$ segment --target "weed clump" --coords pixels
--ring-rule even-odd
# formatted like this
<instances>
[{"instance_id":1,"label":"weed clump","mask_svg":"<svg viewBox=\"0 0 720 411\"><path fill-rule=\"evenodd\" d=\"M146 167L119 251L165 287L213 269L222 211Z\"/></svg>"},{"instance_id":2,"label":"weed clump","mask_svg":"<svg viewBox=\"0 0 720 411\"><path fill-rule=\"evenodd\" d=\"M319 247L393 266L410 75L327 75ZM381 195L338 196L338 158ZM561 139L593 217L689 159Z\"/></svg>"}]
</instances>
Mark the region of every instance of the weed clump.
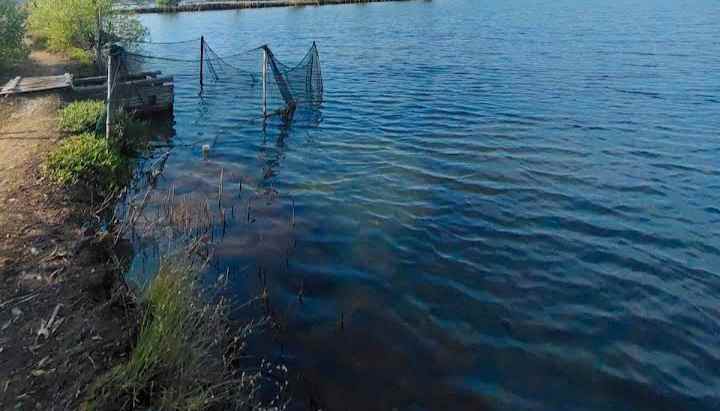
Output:
<instances>
[{"instance_id":1,"label":"weed clump","mask_svg":"<svg viewBox=\"0 0 720 411\"><path fill-rule=\"evenodd\" d=\"M120 187L128 177L129 172L128 161L125 157L109 144L108 140L89 133L85 133L71 138L64 140L57 149L50 154L46 162L45 173L55 183L68 186L72 186L80 183L101 193Z\"/></svg>"},{"instance_id":2,"label":"weed clump","mask_svg":"<svg viewBox=\"0 0 720 411\"><path fill-rule=\"evenodd\" d=\"M69 133L84 133L95 132L98 125L105 115L105 103L100 100L85 100L73 102L59 111L59 125L62 130Z\"/></svg>"},{"instance_id":3,"label":"weed clump","mask_svg":"<svg viewBox=\"0 0 720 411\"><path fill-rule=\"evenodd\" d=\"M127 361L114 368L91 385L82 408L86 410L118 409L122 410L145 409L180 410L198 410L225 409L230 406L250 405L253 397L252 391L253 377L248 374L238 379L227 369L227 342L232 339L223 322L225 312L222 304L211 304L204 301L198 290L197 281L197 268L191 264L182 262L184 258L163 260L156 275L147 287L142 297L143 316L136 343Z\"/></svg>"}]
</instances>

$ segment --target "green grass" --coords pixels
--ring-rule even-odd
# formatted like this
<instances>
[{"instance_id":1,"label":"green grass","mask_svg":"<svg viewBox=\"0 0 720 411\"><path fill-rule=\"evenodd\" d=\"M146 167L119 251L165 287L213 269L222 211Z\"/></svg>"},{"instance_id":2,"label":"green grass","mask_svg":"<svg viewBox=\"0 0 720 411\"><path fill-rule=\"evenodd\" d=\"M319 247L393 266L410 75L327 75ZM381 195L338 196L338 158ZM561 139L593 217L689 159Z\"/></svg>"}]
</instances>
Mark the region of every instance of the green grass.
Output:
<instances>
[{"instance_id":1,"label":"green grass","mask_svg":"<svg viewBox=\"0 0 720 411\"><path fill-rule=\"evenodd\" d=\"M121 186L129 176L129 160L115 149L105 138L89 133L85 133L64 140L48 157L45 167L45 174L54 182L61 185L72 186L80 183L95 190L100 194L112 190Z\"/></svg>"},{"instance_id":2,"label":"green grass","mask_svg":"<svg viewBox=\"0 0 720 411\"><path fill-rule=\"evenodd\" d=\"M221 340L224 334L219 322L221 313L218 307L205 304L197 293L196 275L191 265L165 260L161 265L159 271L144 293L144 312L136 345L127 362L117 366L91 386L83 408L87 410L121 409L202 410L217 408L232 397L223 361Z\"/></svg>"},{"instance_id":3,"label":"green grass","mask_svg":"<svg viewBox=\"0 0 720 411\"><path fill-rule=\"evenodd\" d=\"M95 132L105 115L105 105L103 101L99 100L84 100L71 103L59 111L59 125L62 130L69 133L76 133Z\"/></svg>"}]
</instances>

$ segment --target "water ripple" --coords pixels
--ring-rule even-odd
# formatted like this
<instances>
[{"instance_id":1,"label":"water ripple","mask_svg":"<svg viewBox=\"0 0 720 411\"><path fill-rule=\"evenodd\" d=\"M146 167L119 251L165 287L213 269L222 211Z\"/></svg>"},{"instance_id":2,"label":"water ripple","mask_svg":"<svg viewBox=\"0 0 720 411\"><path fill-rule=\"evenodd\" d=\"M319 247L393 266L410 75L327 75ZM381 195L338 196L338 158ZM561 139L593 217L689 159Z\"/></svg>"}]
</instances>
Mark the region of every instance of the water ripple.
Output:
<instances>
[{"instance_id":1,"label":"water ripple","mask_svg":"<svg viewBox=\"0 0 720 411\"><path fill-rule=\"evenodd\" d=\"M217 51L270 43L278 56L299 59L311 41L318 40L327 91L320 121L297 122L287 130L245 119L258 110L231 80L208 88L200 101L194 75L181 66L162 69L177 76L174 147L161 188L174 184L179 192L214 195L221 166L235 188L243 181L244 191L227 194L227 205L244 211L252 196L277 189L278 200L257 202L253 217L230 228L218 249L218 265L265 267L269 290L287 330L281 350L331 409L449 409L716 410L720 405L720 325L720 162L720 90L719 8L710 0L691 2L518 2L458 0L453 2L410 2L143 17L155 41L174 40L179 26L190 37L202 34ZM232 290L239 300L253 292L253 276L237 278ZM211 158L202 161L201 144L212 145ZM305 304L297 304L298 288L303 287ZM194 51L172 50L173 55L188 55Z\"/></svg>"}]
</instances>

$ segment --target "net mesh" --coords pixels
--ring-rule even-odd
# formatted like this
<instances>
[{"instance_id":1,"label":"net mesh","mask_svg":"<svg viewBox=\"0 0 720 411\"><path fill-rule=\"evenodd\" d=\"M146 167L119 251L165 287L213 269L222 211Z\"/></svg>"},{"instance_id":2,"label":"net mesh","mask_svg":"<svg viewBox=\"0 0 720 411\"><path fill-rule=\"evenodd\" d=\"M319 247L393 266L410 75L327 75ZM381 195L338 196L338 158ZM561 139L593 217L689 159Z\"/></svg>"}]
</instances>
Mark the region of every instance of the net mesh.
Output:
<instances>
[{"instance_id":1,"label":"net mesh","mask_svg":"<svg viewBox=\"0 0 720 411\"><path fill-rule=\"evenodd\" d=\"M211 99L213 93L232 93L233 99L245 107L256 107L253 111L256 115L266 117L277 115L290 120L296 110L318 109L323 100L323 81L317 44L313 44L298 64L290 65L281 62L267 45L243 52L221 56L203 39L186 41L162 43L138 42L124 45L118 74L113 79L127 81L127 74L160 71L165 75L172 75L175 80L175 87L188 92L188 88L197 87L197 93ZM117 93L143 95L132 88L132 83L113 86Z\"/></svg>"}]
</instances>

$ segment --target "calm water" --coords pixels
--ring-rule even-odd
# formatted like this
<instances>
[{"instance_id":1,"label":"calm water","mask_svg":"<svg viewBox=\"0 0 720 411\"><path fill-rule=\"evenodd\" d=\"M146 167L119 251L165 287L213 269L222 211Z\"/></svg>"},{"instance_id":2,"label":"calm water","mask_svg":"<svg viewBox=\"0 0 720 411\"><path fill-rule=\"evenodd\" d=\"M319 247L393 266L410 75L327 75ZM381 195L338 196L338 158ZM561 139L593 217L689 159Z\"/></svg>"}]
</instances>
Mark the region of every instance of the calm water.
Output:
<instances>
[{"instance_id":1,"label":"calm water","mask_svg":"<svg viewBox=\"0 0 720 411\"><path fill-rule=\"evenodd\" d=\"M372 410L472 409L477 410L713 410L720 409L720 5L715 1L515 1L442 0L400 3L142 16L155 42L204 36L221 56L268 43L282 60L298 61L313 41L318 42L324 71L326 100L317 121L299 121L288 130L247 121L246 112L227 85L210 85L200 100L195 78L177 68L176 125L162 188L175 184L179 195L190 191L216 198L219 168L226 174L224 204L242 211L217 248L216 267L232 266L231 293L242 302L266 283L283 328L271 350L304 378L305 387L329 409ZM181 45L168 47L168 53L193 57L195 49ZM201 144L211 144L210 159L202 160ZM243 213L250 201L253 215L248 222ZM258 280L258 266L268 279Z\"/></svg>"}]
</instances>

